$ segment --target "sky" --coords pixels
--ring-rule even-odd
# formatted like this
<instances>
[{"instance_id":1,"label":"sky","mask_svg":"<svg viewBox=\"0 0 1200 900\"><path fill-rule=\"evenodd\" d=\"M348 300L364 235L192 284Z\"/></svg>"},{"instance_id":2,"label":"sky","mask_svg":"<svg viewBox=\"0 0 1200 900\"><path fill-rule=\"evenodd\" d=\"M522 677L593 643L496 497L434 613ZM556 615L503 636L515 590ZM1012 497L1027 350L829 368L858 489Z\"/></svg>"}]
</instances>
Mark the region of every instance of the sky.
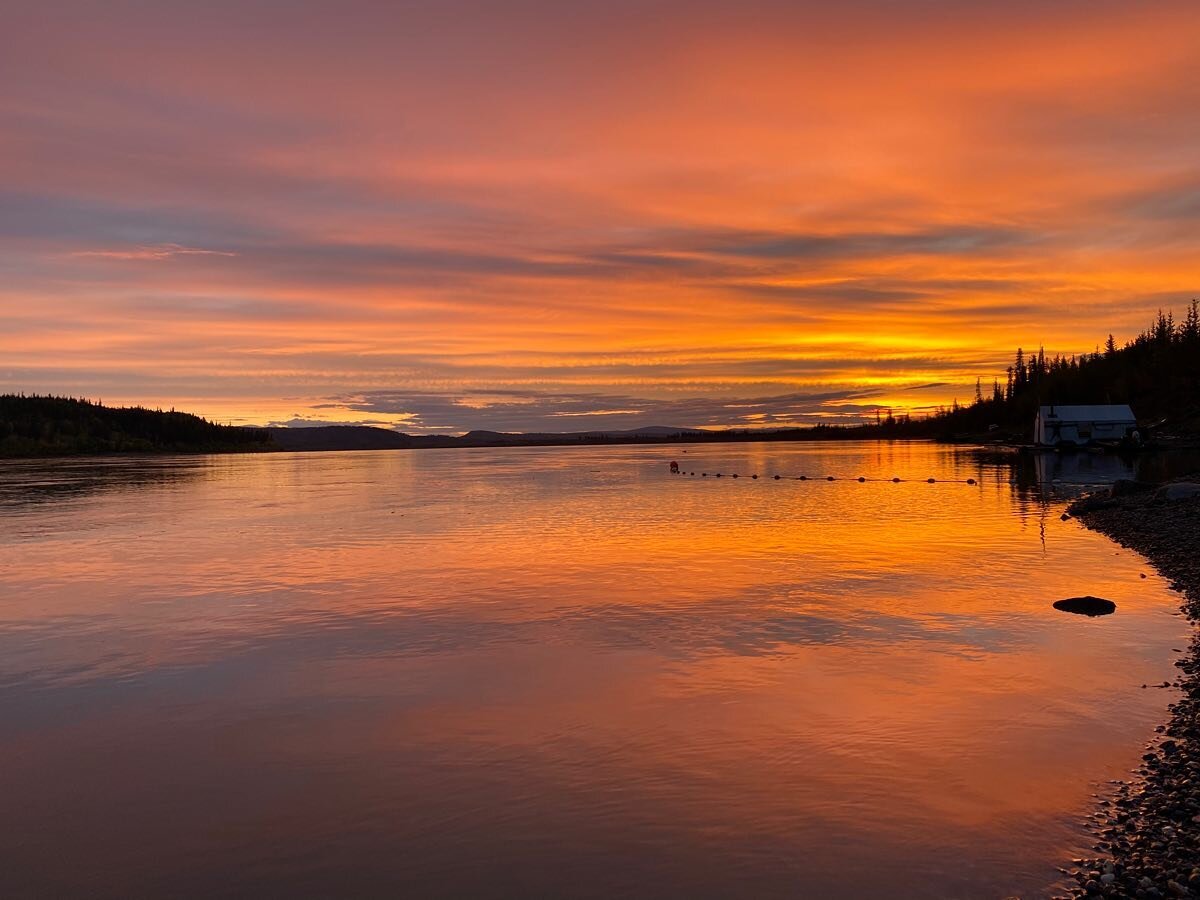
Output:
<instances>
[{"instance_id":1,"label":"sky","mask_svg":"<svg viewBox=\"0 0 1200 900\"><path fill-rule=\"evenodd\" d=\"M1071 355L1134 336L1159 308L1180 310L1200 289L1200 8L1188 2L863 0L837 2L313 2L71 2L12 0L0 28L0 388L182 409L234 424L373 423L413 433L587 430L651 425L752 427L858 421L883 408L922 414L1002 377L1017 346Z\"/></svg>"}]
</instances>

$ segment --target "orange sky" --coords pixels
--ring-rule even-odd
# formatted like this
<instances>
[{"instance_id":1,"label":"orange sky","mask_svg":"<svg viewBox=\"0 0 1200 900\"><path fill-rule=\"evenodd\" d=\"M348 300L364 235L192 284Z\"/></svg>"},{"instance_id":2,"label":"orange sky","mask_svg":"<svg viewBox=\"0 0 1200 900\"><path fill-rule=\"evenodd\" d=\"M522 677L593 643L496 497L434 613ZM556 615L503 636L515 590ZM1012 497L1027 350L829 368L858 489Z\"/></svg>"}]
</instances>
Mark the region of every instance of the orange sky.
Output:
<instances>
[{"instance_id":1,"label":"orange sky","mask_svg":"<svg viewBox=\"0 0 1200 900\"><path fill-rule=\"evenodd\" d=\"M1189 3L1032 2L662 3L30 3L14 11L0 37L0 388L179 407L233 422L312 420L395 424L407 430L567 430L644 425L782 424L871 415L877 405L918 410L972 396L976 377L1000 376L1016 345L1066 353L1092 351L1110 331L1128 338L1160 307L1178 309L1200 290L1200 7Z\"/></svg>"}]
</instances>

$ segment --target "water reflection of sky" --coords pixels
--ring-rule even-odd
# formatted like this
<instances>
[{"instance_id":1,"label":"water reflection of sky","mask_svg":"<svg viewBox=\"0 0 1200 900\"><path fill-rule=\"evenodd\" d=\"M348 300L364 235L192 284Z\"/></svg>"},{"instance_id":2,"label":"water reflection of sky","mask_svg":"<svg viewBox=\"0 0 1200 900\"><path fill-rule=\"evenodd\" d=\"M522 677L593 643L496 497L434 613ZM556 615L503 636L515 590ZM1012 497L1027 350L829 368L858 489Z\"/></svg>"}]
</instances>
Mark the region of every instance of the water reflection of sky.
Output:
<instances>
[{"instance_id":1,"label":"water reflection of sky","mask_svg":"<svg viewBox=\"0 0 1200 900\"><path fill-rule=\"evenodd\" d=\"M912 478L902 484L668 477L665 466L682 448L632 447L148 459L0 465L0 787L18 812L0 836L17 849L3 879L39 893L289 893L637 893L982 896L1038 891L1054 878L1053 866L1087 840L1075 827L1098 783L1128 771L1169 696L1140 686L1172 677L1172 651L1187 635L1173 596L1139 558L1059 517L1062 502L1004 461L926 444L766 445L686 447L685 470ZM1117 600L1118 615L1092 621L1053 611L1051 601L1085 592Z\"/></svg>"}]
</instances>

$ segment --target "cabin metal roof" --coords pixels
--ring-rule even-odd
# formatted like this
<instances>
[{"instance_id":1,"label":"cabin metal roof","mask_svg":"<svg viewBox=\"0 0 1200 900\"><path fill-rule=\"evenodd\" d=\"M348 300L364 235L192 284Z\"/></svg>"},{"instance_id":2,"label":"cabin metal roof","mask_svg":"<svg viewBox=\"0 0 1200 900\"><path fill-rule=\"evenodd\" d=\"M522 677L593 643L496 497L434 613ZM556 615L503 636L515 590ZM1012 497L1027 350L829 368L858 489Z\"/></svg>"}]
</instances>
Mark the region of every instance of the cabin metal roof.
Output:
<instances>
[{"instance_id":1,"label":"cabin metal roof","mask_svg":"<svg viewBox=\"0 0 1200 900\"><path fill-rule=\"evenodd\" d=\"M1065 405L1043 406L1039 408L1039 416L1043 419L1053 418L1058 421L1097 422L1135 422L1136 418L1130 406L1123 404L1111 405Z\"/></svg>"}]
</instances>

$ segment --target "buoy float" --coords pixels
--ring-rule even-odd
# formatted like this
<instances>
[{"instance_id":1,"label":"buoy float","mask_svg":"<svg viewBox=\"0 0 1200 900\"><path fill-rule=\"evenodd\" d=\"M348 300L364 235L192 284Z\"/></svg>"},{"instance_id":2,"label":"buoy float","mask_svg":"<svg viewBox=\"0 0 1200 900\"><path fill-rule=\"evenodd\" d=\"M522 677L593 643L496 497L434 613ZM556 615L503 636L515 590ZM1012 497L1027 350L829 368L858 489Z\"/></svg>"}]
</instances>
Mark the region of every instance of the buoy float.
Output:
<instances>
[{"instance_id":1,"label":"buoy float","mask_svg":"<svg viewBox=\"0 0 1200 900\"><path fill-rule=\"evenodd\" d=\"M756 480L758 479L758 475L756 474L751 475L752 479Z\"/></svg>"},{"instance_id":2,"label":"buoy float","mask_svg":"<svg viewBox=\"0 0 1200 900\"><path fill-rule=\"evenodd\" d=\"M969 478L965 481L969 485L974 485L978 482L973 478Z\"/></svg>"},{"instance_id":3,"label":"buoy float","mask_svg":"<svg viewBox=\"0 0 1200 900\"><path fill-rule=\"evenodd\" d=\"M936 483L935 479L931 477L927 479L927 483L931 484Z\"/></svg>"},{"instance_id":4,"label":"buoy float","mask_svg":"<svg viewBox=\"0 0 1200 900\"><path fill-rule=\"evenodd\" d=\"M799 475L799 480L804 481L806 481L808 476L802 475L800 477Z\"/></svg>"},{"instance_id":5,"label":"buoy float","mask_svg":"<svg viewBox=\"0 0 1200 900\"><path fill-rule=\"evenodd\" d=\"M780 480L781 476L777 475L775 475L774 478L774 480Z\"/></svg>"},{"instance_id":6,"label":"buoy float","mask_svg":"<svg viewBox=\"0 0 1200 900\"><path fill-rule=\"evenodd\" d=\"M827 476L826 480L831 482L836 480L834 476Z\"/></svg>"},{"instance_id":7,"label":"buoy float","mask_svg":"<svg viewBox=\"0 0 1200 900\"><path fill-rule=\"evenodd\" d=\"M898 477L894 477L891 479L893 483L900 483L902 480Z\"/></svg>"},{"instance_id":8,"label":"buoy float","mask_svg":"<svg viewBox=\"0 0 1200 900\"><path fill-rule=\"evenodd\" d=\"M861 483L862 483L866 481L865 477L860 476L857 480Z\"/></svg>"}]
</instances>

